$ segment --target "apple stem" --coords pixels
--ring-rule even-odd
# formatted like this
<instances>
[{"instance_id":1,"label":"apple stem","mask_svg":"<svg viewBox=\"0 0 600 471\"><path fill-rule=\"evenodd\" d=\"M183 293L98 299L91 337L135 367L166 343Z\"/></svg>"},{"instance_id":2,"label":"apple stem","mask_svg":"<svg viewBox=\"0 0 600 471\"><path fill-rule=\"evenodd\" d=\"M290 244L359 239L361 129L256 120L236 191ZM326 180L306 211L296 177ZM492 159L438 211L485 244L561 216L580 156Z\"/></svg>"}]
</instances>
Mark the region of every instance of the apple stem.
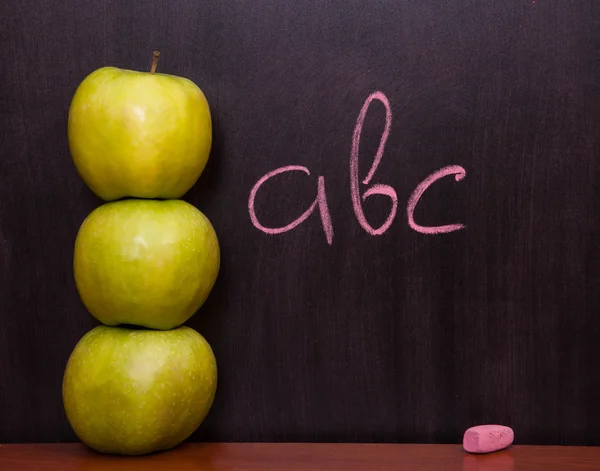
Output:
<instances>
[{"instance_id":1,"label":"apple stem","mask_svg":"<svg viewBox=\"0 0 600 471\"><path fill-rule=\"evenodd\" d=\"M156 72L157 64L158 66L158 61L160 56L160 52L156 50L156 51L153 52L153 56L151 68L150 73L153 74Z\"/></svg>"}]
</instances>

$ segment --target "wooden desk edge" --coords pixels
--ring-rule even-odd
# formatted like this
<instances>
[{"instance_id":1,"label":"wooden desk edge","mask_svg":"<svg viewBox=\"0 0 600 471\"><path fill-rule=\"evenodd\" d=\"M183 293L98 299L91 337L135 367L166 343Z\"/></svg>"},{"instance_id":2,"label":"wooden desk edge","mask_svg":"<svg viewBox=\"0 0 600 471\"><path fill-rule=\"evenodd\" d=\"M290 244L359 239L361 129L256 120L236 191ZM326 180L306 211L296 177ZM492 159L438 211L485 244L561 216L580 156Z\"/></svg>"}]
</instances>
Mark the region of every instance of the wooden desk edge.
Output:
<instances>
[{"instance_id":1,"label":"wooden desk edge","mask_svg":"<svg viewBox=\"0 0 600 471\"><path fill-rule=\"evenodd\" d=\"M95 453L82 444L76 443L0 444L0 470L21 469L62 469L143 470L163 469L176 465L177 469L195 469L200 464L207 464L211 470L281 470L344 469L348 471L372 471L376 469L390 469L390 465L403 466L419 464L419 470L439 469L444 465L448 469L462 469L470 460L503 463L516 463L515 469L520 469L521 463L534 463L548 470L581 469L569 467L575 465L588 469L600 469L600 447L584 446L556 446L514 445L505 450L488 455L471 455L465 452L460 444L415 444L393 443L296 443L292 442L276 443L253 442L235 443L195 443L187 442L172 450L139 457L120 457Z\"/></svg>"}]
</instances>

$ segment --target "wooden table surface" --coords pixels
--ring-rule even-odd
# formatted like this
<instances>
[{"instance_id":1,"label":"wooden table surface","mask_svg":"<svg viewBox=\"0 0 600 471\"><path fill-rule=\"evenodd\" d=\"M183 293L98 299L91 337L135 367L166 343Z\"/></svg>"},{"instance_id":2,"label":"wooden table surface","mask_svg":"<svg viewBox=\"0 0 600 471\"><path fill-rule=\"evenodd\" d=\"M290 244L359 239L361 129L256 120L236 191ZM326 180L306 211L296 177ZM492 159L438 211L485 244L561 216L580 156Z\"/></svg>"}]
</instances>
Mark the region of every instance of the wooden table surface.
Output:
<instances>
[{"instance_id":1,"label":"wooden table surface","mask_svg":"<svg viewBox=\"0 0 600 471\"><path fill-rule=\"evenodd\" d=\"M91 451L81 444L10 444L0 445L0 470L5 471L58 471L145 471L162 470L185 471L191 470L208 471L438 471L543 471L600 470L600 447L558 447L514 446L504 451L488 455L470 455L464 452L460 445L344 444L266 444L262 443L220 444L199 444L187 443L173 450L142 457L120 457L101 455Z\"/></svg>"}]
</instances>

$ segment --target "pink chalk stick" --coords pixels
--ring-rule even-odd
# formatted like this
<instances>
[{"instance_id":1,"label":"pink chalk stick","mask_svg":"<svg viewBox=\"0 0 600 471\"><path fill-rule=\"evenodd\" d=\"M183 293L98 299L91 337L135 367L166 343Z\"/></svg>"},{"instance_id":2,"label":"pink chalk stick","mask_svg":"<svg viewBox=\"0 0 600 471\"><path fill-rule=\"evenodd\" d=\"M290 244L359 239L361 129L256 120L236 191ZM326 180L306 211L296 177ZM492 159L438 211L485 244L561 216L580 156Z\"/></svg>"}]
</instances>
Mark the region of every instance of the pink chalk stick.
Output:
<instances>
[{"instance_id":1,"label":"pink chalk stick","mask_svg":"<svg viewBox=\"0 0 600 471\"><path fill-rule=\"evenodd\" d=\"M469 428L464 434L463 439L463 448L470 453L489 453L501 450L510 446L514 440L514 432L510 427L499 425L493 425L482 425Z\"/></svg>"}]
</instances>

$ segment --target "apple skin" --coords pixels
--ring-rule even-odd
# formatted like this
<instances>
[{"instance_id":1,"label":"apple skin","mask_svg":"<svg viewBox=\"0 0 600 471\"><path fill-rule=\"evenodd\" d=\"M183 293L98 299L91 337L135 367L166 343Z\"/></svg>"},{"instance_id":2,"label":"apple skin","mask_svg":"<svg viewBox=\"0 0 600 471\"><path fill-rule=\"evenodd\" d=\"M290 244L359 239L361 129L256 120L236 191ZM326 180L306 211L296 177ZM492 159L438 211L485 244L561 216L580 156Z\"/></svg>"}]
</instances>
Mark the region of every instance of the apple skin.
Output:
<instances>
[{"instance_id":1,"label":"apple skin","mask_svg":"<svg viewBox=\"0 0 600 471\"><path fill-rule=\"evenodd\" d=\"M214 228L206 216L194 206L181 200L160 200L126 199L104 204L91 212L83 222L76 237L73 262L76 286L80 297L87 310L99 321L110 326L125 324L163 330L174 328L184 323L205 303L216 281L220 267L220 247Z\"/></svg>"},{"instance_id":2,"label":"apple skin","mask_svg":"<svg viewBox=\"0 0 600 471\"><path fill-rule=\"evenodd\" d=\"M189 79L172 75L129 70L112 67L103 67L89 74L78 86L71 102L68 119L68 141L72 158L79 175L93 192L105 201L112 201L125 197L167 199L180 198L196 183L206 166L212 145L212 125L210 109L205 96L199 87Z\"/></svg>"},{"instance_id":3,"label":"apple skin","mask_svg":"<svg viewBox=\"0 0 600 471\"><path fill-rule=\"evenodd\" d=\"M85 334L79 341L70 355L63 375L62 392L64 408L69 423L81 441L97 452L122 455L140 455L173 448L183 442L201 425L212 406L216 394L218 373L216 360L212 348L202 335L186 326L167 331L113 327L100 325Z\"/></svg>"}]
</instances>

